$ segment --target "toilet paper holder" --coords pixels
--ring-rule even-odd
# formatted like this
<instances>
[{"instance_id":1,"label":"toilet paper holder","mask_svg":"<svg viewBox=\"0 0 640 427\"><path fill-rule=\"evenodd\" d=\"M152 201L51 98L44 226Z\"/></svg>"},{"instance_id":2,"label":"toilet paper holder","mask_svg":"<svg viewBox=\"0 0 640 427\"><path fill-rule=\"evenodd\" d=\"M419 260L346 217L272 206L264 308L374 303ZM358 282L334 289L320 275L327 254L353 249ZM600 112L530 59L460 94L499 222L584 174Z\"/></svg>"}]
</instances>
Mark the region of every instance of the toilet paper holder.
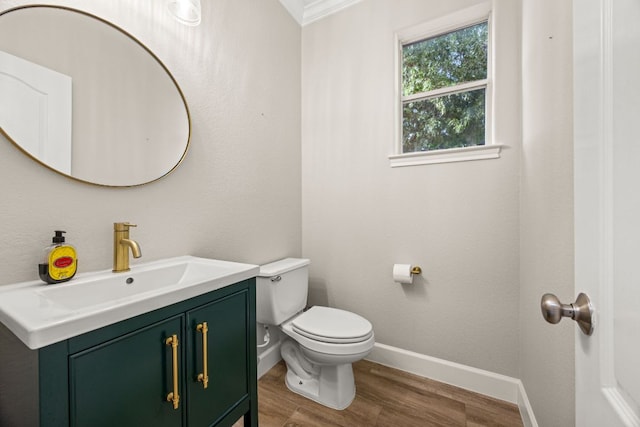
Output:
<instances>
[{"instance_id":1,"label":"toilet paper holder","mask_svg":"<svg viewBox=\"0 0 640 427\"><path fill-rule=\"evenodd\" d=\"M422 273L421 267L409 264L393 264L393 276L394 282L405 284L412 284L413 282L414 276L419 275Z\"/></svg>"}]
</instances>

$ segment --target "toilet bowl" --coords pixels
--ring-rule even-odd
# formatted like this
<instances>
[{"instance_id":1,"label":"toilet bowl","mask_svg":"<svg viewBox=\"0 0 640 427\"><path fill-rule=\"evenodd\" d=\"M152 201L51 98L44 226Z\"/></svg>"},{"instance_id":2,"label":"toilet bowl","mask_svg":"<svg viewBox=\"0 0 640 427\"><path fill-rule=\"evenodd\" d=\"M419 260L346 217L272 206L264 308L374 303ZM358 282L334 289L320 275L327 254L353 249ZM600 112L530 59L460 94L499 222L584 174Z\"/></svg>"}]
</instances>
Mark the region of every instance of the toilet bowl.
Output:
<instances>
[{"instance_id":1,"label":"toilet bowl","mask_svg":"<svg viewBox=\"0 0 640 427\"><path fill-rule=\"evenodd\" d=\"M286 385L290 390L331 408L342 410L349 406L355 397L355 384L352 367L352 363L366 357L371 351L375 343L374 333L371 323L363 317L345 310L320 306L314 306L305 311L308 288L308 260L289 258L262 266L256 287L257 303L257 321L264 324L277 325L286 337L281 344L281 355L287 366Z\"/></svg>"},{"instance_id":2,"label":"toilet bowl","mask_svg":"<svg viewBox=\"0 0 640 427\"><path fill-rule=\"evenodd\" d=\"M326 406L341 410L349 406L355 397L355 383L352 367L352 363L366 357L371 351L375 342L373 331L370 323L362 317L347 311L321 306L315 306L282 324L280 328L290 339L281 344L281 354L287 365L286 385L289 389Z\"/></svg>"}]
</instances>

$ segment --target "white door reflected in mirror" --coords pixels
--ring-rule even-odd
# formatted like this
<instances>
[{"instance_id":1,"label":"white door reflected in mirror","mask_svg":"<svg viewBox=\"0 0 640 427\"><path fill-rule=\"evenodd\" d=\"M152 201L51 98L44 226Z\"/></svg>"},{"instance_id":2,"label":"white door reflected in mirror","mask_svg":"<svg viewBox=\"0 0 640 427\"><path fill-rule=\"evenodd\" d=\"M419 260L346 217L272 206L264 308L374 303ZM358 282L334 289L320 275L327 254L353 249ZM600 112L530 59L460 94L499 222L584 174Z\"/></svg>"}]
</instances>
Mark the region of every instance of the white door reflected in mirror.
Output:
<instances>
[{"instance_id":1,"label":"white door reflected in mirror","mask_svg":"<svg viewBox=\"0 0 640 427\"><path fill-rule=\"evenodd\" d=\"M71 174L72 108L72 81L71 77L4 52L0 50L0 113L0 126L4 132L19 142L21 148L36 159L65 174Z\"/></svg>"}]
</instances>

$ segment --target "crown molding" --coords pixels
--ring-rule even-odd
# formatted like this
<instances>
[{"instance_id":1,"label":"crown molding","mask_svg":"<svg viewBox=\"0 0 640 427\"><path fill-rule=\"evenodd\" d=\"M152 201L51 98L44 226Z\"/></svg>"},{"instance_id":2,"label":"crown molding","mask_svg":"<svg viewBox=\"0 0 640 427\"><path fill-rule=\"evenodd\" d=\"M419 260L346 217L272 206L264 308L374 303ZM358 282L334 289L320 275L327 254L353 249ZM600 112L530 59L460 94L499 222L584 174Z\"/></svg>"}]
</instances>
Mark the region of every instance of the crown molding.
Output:
<instances>
[{"instance_id":1,"label":"crown molding","mask_svg":"<svg viewBox=\"0 0 640 427\"><path fill-rule=\"evenodd\" d=\"M304 8L305 8L303 0L279 0L282 5L297 22L302 25L304 13Z\"/></svg>"},{"instance_id":2,"label":"crown molding","mask_svg":"<svg viewBox=\"0 0 640 427\"><path fill-rule=\"evenodd\" d=\"M303 26L323 18L362 1L363 0L318 0L304 7L304 12L302 24Z\"/></svg>"},{"instance_id":3,"label":"crown molding","mask_svg":"<svg viewBox=\"0 0 640 427\"><path fill-rule=\"evenodd\" d=\"M316 21L362 1L363 0L317 0L307 4L302 0L280 0L281 3L285 8L300 25L303 26Z\"/></svg>"}]
</instances>

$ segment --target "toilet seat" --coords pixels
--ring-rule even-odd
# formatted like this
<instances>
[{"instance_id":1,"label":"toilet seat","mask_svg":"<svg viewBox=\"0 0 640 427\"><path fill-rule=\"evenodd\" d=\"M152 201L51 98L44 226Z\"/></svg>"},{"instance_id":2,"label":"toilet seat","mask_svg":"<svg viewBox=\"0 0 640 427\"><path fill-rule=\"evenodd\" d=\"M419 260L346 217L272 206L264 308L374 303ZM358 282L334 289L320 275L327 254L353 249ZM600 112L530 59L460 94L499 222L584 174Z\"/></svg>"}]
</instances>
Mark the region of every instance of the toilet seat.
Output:
<instances>
[{"instance_id":1,"label":"toilet seat","mask_svg":"<svg viewBox=\"0 0 640 427\"><path fill-rule=\"evenodd\" d=\"M373 328L369 321L354 313L327 307L314 306L305 312L299 314L280 325L281 330L296 341L303 347L312 351L328 355L359 355L363 357L371 351L375 343Z\"/></svg>"},{"instance_id":2,"label":"toilet seat","mask_svg":"<svg viewBox=\"0 0 640 427\"><path fill-rule=\"evenodd\" d=\"M357 343L365 341L370 338L373 333L373 329L371 323L366 319L354 313L334 308L319 306L314 306L293 319L291 323L293 331L310 339L328 343L342 344Z\"/></svg>"}]
</instances>

